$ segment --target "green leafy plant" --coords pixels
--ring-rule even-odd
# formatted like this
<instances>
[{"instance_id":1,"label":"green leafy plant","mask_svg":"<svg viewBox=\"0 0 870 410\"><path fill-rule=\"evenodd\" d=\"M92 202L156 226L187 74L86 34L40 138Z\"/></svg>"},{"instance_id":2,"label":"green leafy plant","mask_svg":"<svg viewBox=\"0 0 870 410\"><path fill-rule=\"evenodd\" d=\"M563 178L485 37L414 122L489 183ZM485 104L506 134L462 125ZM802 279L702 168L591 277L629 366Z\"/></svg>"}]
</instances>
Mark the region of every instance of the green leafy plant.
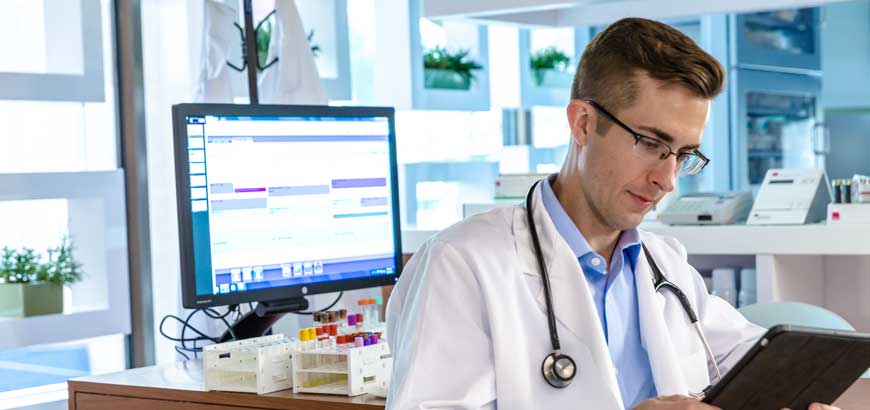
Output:
<instances>
[{"instance_id":1,"label":"green leafy plant","mask_svg":"<svg viewBox=\"0 0 870 410\"><path fill-rule=\"evenodd\" d=\"M461 76L466 80L475 79L474 75L472 71L484 68L475 61L468 58L469 50L459 50L453 53L442 47L436 46L435 48L425 51L423 57L425 69L436 69L449 70L455 72Z\"/></svg>"},{"instance_id":2,"label":"green leafy plant","mask_svg":"<svg viewBox=\"0 0 870 410\"><path fill-rule=\"evenodd\" d=\"M41 254L32 249L26 247L16 251L5 246L0 253L0 283L43 283L47 282L61 285L70 284L80 281L83 275L82 266L73 256L74 246L70 238L66 235L62 240L60 245L47 251L48 258L44 260Z\"/></svg>"},{"instance_id":3,"label":"green leafy plant","mask_svg":"<svg viewBox=\"0 0 870 410\"><path fill-rule=\"evenodd\" d=\"M531 69L536 70L551 69L559 71L567 71L570 62L570 58L565 53L553 46L548 47L531 53L530 60Z\"/></svg>"},{"instance_id":4,"label":"green leafy plant","mask_svg":"<svg viewBox=\"0 0 870 410\"><path fill-rule=\"evenodd\" d=\"M268 61L269 48L272 34L272 21L267 20L258 28L256 33L257 41L257 55L260 67L265 67Z\"/></svg>"}]
</instances>

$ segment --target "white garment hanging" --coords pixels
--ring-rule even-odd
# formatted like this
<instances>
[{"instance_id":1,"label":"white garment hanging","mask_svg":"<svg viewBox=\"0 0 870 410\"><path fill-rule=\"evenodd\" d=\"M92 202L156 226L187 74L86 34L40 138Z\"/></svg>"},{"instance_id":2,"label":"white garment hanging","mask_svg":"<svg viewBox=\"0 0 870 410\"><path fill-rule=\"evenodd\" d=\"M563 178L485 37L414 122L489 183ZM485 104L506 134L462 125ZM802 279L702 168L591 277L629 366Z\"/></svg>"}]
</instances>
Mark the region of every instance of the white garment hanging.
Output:
<instances>
[{"instance_id":1,"label":"white garment hanging","mask_svg":"<svg viewBox=\"0 0 870 410\"><path fill-rule=\"evenodd\" d=\"M267 61L271 61L275 55L280 59L276 64L261 73L258 83L261 103L282 104L326 105L328 100L315 63L298 10L293 0L275 0L275 12L276 23L273 28Z\"/></svg>"},{"instance_id":2,"label":"white garment hanging","mask_svg":"<svg viewBox=\"0 0 870 410\"><path fill-rule=\"evenodd\" d=\"M202 53L195 97L195 102L216 103L232 103L234 95L232 85L230 68L226 65L233 46L240 46L240 40L238 31L234 24L237 20L238 10L225 3L213 0L206 0L204 4L203 39Z\"/></svg>"}]
</instances>

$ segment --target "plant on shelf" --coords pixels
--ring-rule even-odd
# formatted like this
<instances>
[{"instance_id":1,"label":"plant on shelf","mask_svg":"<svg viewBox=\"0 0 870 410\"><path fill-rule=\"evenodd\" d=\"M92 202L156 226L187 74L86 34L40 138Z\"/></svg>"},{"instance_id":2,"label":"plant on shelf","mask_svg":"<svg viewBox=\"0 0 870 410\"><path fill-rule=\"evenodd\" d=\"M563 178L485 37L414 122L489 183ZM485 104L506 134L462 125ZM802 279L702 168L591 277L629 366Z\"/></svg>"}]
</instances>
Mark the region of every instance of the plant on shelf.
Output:
<instances>
[{"instance_id":1,"label":"plant on shelf","mask_svg":"<svg viewBox=\"0 0 870 410\"><path fill-rule=\"evenodd\" d=\"M475 79L473 71L483 69L482 65L469 58L469 50L458 50L453 54L445 48L437 46L435 48L425 51L423 56L425 83L425 88L434 88L457 89L467 90L470 89L471 81Z\"/></svg>"},{"instance_id":2,"label":"plant on shelf","mask_svg":"<svg viewBox=\"0 0 870 410\"><path fill-rule=\"evenodd\" d=\"M568 71L570 63L570 58L563 52L554 46L550 46L531 53L530 58L530 66L532 70L534 85L541 87L561 87L570 86L571 76Z\"/></svg>"},{"instance_id":3,"label":"plant on shelf","mask_svg":"<svg viewBox=\"0 0 870 410\"><path fill-rule=\"evenodd\" d=\"M63 312L63 286L72 284L81 280L83 275L82 266L73 256L74 247L70 238L66 235L57 247L48 249L46 260L39 252L27 247L17 250L5 246L0 253L0 316L32 316Z\"/></svg>"}]
</instances>

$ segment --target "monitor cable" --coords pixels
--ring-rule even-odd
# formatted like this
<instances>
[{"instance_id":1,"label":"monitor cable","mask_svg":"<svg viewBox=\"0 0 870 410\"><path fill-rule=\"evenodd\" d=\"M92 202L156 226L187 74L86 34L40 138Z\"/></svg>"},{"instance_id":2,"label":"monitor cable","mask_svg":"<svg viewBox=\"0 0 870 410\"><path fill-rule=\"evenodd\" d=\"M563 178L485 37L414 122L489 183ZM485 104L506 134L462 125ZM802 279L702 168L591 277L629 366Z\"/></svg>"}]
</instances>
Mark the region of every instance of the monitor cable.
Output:
<instances>
[{"instance_id":1,"label":"monitor cable","mask_svg":"<svg viewBox=\"0 0 870 410\"><path fill-rule=\"evenodd\" d=\"M202 351L201 343L207 341L213 343L217 343L220 341L219 337L209 336L190 323L195 314L201 312L211 319L221 320L225 325L233 340L237 340L232 327L232 326L226 318L235 312L237 318L241 316L242 312L239 305L230 305L224 313L219 312L213 308L193 309L184 319L175 315L168 315L164 316L159 325L159 331L162 336L169 340L181 344L175 346L176 352L186 360L191 360L187 353L192 353L194 358L198 358L198 354ZM181 324L180 336L176 337L170 336L164 329L166 322L171 319ZM196 336L187 336L188 329Z\"/></svg>"}]
</instances>

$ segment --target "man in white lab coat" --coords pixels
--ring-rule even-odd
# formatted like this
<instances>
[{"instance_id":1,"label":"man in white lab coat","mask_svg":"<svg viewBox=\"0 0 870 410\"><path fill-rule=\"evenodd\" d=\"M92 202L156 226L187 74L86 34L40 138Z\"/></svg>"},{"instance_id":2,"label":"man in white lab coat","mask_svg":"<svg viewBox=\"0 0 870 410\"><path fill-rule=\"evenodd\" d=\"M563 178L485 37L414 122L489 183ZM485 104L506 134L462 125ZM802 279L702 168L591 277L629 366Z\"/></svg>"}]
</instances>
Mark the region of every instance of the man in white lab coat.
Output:
<instances>
[{"instance_id":1,"label":"man in white lab coat","mask_svg":"<svg viewBox=\"0 0 870 410\"><path fill-rule=\"evenodd\" d=\"M387 315L389 342L395 359L387 407L394 410L447 408L478 409L714 409L688 395L702 391L716 374L711 355L724 375L764 331L748 322L725 301L709 295L699 274L687 262L685 248L676 240L637 230L644 216L666 193L673 191L677 176L699 172L708 161L699 150L712 99L721 91L725 77L721 65L683 34L663 24L643 19L625 19L611 25L589 44L579 64L566 114L572 132L569 151L560 172L538 183L527 199L530 205L498 209L468 219L439 233L418 250L405 268L389 300ZM652 266L641 245L645 246L660 271L688 297L710 346L709 354L675 294L654 291ZM544 379L544 358L555 351L572 358L576 372L570 380ZM552 307L548 309L541 267L535 250L534 235L539 236L541 262L548 272ZM550 309L560 345L557 350L547 321ZM810 410L834 408L816 403Z\"/></svg>"}]
</instances>

